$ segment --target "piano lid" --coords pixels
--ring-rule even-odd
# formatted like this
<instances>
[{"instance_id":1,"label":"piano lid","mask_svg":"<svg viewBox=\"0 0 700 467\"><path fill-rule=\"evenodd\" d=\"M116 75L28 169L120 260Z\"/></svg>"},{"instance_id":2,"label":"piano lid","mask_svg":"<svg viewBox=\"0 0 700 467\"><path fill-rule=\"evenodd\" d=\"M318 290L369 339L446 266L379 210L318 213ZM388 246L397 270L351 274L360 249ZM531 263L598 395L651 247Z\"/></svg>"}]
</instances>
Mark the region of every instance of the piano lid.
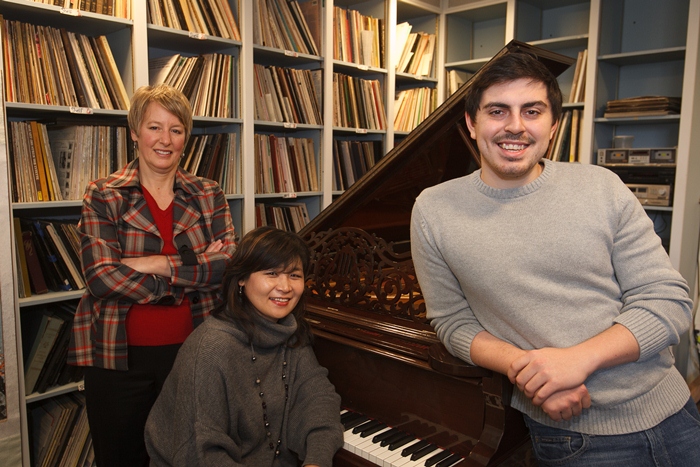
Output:
<instances>
[{"instance_id":1,"label":"piano lid","mask_svg":"<svg viewBox=\"0 0 700 467\"><path fill-rule=\"evenodd\" d=\"M410 216L415 199L424 188L471 173L480 166L476 147L466 128L463 100L469 87L470 79L371 169L300 231L312 250L312 269L307 282L307 300L322 307L346 307L370 313L368 320L379 314L390 321L397 320L416 330L432 331L425 318L425 305L416 279L410 254ZM495 55L516 52L527 52L537 57L557 76L574 63L575 59L517 41L512 41Z\"/></svg>"}]
</instances>

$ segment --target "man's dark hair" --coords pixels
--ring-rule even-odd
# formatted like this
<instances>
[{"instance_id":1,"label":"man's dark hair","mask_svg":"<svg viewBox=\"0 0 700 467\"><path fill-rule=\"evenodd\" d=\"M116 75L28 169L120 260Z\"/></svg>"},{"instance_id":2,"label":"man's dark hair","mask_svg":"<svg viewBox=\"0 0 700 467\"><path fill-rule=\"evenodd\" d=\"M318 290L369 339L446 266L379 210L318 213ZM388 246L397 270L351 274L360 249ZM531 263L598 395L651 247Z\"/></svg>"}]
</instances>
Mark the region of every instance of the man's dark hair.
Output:
<instances>
[{"instance_id":1,"label":"man's dark hair","mask_svg":"<svg viewBox=\"0 0 700 467\"><path fill-rule=\"evenodd\" d=\"M540 82L544 84L547 90L547 96L550 104L554 123L559 120L562 112L562 95L556 78L545 65L530 54L514 52L505 54L492 60L483 67L471 81L469 89L465 98L465 111L474 123L484 91L493 85L506 83L520 79L528 79L534 82Z\"/></svg>"}]
</instances>

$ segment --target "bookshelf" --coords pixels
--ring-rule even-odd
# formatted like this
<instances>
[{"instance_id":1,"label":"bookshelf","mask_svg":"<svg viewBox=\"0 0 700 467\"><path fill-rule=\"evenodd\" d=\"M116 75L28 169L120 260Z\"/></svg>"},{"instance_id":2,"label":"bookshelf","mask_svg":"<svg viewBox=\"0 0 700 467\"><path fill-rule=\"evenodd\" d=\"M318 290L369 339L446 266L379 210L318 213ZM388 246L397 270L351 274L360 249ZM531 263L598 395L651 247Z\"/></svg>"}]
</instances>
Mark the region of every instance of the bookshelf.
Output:
<instances>
[{"instance_id":1,"label":"bookshelf","mask_svg":"<svg viewBox=\"0 0 700 467\"><path fill-rule=\"evenodd\" d=\"M189 58L213 54L229 60L231 72L229 113L220 116L204 110L195 116L193 136L232 135L235 142L234 163L238 181L227 193L234 224L240 235L255 227L258 207L301 202L312 219L348 186L336 185L335 150L339 146L372 148L376 158L388 153L408 132L394 129L394 118L400 110L395 97L402 91L426 87L436 93L437 105L448 97L451 79L466 79L513 38L573 57L586 49L585 91L580 102L565 103L565 109L580 112L578 163L596 163L596 150L610 145L615 135L634 134L636 145L677 146L678 161L674 177L673 207L649 210L651 216L659 216L668 227L666 242L671 260L691 285L695 282L695 262L698 244L700 184L694 183L700 173L700 158L690 150L700 144L698 133L691 130L700 120L700 49L700 0L672 0L664 3L651 0L322 0L299 0L318 50L261 42L253 29L259 16L252 1L227 0L239 28L240 38L224 37L148 22L149 2L130 2L131 15L120 17L87 11L75 12L32 0L0 0L0 13L6 19L58 27L89 36L105 35L110 46L127 94L150 82L149 64L176 54ZM26 310L79 298L80 292L56 292L19 299L16 275L12 227L0 233L2 328L6 363L8 420L0 423L0 464L30 466L27 406L81 389L78 382L26 397L23 384L22 317ZM256 114L255 67L273 67L314 76L320 107L320 121L279 121ZM312 141L317 180L314 188L260 192L254 184L258 173L255 148L259 137ZM386 123L383 127L334 124L334 75L374 83L384 107ZM383 26L376 40L383 43L383 59L367 63L334 56L336 8L379 20ZM100 120L110 125L126 125L126 110L94 109L87 115L65 106L3 101L2 117L7 121L52 121L69 119L87 124ZM80 200L18 203L13 202L10 177L12 168L6 146L0 147L1 218L10 226L12 217L78 217ZM605 101L645 93L677 93L682 89L683 103L680 115L661 118L607 119L603 117ZM412 31L436 35L431 72L423 76L397 71L397 26L408 22ZM559 78L565 98L572 92L573 68ZM646 33L653 28L665 27L665 34ZM676 353L682 366L683 352Z\"/></svg>"}]
</instances>

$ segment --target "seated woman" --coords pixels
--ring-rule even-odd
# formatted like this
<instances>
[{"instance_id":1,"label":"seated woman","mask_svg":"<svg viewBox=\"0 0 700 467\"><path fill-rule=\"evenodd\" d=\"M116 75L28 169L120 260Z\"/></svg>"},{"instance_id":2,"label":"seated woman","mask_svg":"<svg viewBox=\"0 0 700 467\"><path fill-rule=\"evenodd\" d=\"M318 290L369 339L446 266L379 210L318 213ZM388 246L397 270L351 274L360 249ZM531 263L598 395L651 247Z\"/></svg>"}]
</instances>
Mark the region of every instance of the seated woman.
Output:
<instances>
[{"instance_id":1,"label":"seated woman","mask_svg":"<svg viewBox=\"0 0 700 467\"><path fill-rule=\"evenodd\" d=\"M152 466L295 466L299 465L330 467L335 453L344 443L340 418L340 398L327 378L327 370L319 365L310 344L312 337L310 327L303 317L305 272L309 263L309 249L298 235L269 227L260 227L244 236L226 270L223 283L227 304L214 310L211 317L195 330L182 346L173 368L149 416L146 427L146 443Z\"/></svg>"}]
</instances>

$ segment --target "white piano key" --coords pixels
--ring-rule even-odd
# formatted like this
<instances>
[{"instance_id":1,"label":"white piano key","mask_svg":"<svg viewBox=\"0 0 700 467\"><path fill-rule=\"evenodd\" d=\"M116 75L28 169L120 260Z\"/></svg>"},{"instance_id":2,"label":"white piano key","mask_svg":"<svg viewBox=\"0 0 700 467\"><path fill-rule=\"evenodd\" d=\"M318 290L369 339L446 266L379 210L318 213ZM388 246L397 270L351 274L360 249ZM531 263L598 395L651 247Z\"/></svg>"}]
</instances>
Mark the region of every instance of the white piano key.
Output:
<instances>
[{"instance_id":1,"label":"white piano key","mask_svg":"<svg viewBox=\"0 0 700 467\"><path fill-rule=\"evenodd\" d=\"M380 466L384 465L384 460L394 455L395 451L390 451L387 446L380 446L370 453L369 461L374 463Z\"/></svg>"},{"instance_id":2,"label":"white piano key","mask_svg":"<svg viewBox=\"0 0 700 467\"><path fill-rule=\"evenodd\" d=\"M382 433L391 429L390 427L386 427L373 435L361 439L364 440L356 446L356 450L360 452L356 453L364 458L369 460L370 452L374 450L378 447L380 447L380 443L376 443L372 442L372 438L378 434Z\"/></svg>"},{"instance_id":3,"label":"white piano key","mask_svg":"<svg viewBox=\"0 0 700 467\"><path fill-rule=\"evenodd\" d=\"M402 456L401 453L404 449L422 440L416 439L396 449L394 455L388 458L384 462L384 467L399 467L406 463L406 462L410 460L410 456Z\"/></svg>"}]
</instances>

